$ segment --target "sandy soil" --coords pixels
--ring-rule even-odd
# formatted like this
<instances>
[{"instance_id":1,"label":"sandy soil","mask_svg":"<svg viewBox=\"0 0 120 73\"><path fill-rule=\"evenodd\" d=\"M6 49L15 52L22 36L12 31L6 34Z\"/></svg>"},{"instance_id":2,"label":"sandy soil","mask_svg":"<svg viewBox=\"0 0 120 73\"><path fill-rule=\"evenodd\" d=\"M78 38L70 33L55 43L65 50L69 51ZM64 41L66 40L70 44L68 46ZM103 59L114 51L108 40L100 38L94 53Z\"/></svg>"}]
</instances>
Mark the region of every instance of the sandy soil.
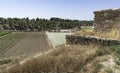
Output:
<instances>
[{"instance_id":1,"label":"sandy soil","mask_svg":"<svg viewBox=\"0 0 120 73\"><path fill-rule=\"evenodd\" d=\"M46 34L41 32L28 32L26 36L18 43L14 46L6 51L5 53L1 54L0 53L0 58L4 58L17 56L28 55L33 54L37 52L42 52L46 51L50 48L49 43L48 43Z\"/></svg>"}]
</instances>

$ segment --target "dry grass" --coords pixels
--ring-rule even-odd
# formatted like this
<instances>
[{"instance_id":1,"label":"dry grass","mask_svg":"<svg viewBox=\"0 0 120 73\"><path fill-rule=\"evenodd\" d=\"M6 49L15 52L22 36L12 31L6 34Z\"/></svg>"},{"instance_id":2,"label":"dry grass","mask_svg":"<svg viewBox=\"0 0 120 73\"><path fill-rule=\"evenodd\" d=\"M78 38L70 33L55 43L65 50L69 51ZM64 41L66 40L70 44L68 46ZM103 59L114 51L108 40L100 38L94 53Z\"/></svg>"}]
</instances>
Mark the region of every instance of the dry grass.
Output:
<instances>
[{"instance_id":1,"label":"dry grass","mask_svg":"<svg viewBox=\"0 0 120 73\"><path fill-rule=\"evenodd\" d=\"M87 35L100 37L103 38L109 38L116 39L120 39L119 37L120 35L119 36L119 31L116 29L112 29L111 31L107 32L95 32L94 29L90 28L92 29L83 29L80 31L78 31L74 34L78 35L82 35L87 36Z\"/></svg>"},{"instance_id":2,"label":"dry grass","mask_svg":"<svg viewBox=\"0 0 120 73\"><path fill-rule=\"evenodd\" d=\"M110 51L106 48L108 47L103 47L96 45L73 45L71 46L60 46L55 49L53 49L49 52L45 54L43 54L37 58L33 58L28 60L24 63L21 64L19 63L6 67L1 73L95 73L99 72L102 67L102 65L98 63L101 60L96 60L97 57L100 57L107 54L110 54Z\"/></svg>"}]
</instances>

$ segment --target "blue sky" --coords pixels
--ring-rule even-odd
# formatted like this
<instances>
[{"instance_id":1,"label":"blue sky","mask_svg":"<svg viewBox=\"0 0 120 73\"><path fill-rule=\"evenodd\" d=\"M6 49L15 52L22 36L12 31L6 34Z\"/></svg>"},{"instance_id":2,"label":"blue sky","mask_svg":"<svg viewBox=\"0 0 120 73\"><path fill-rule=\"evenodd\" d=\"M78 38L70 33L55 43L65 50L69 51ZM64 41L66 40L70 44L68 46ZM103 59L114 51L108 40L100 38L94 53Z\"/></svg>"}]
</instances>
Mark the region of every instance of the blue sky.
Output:
<instances>
[{"instance_id":1,"label":"blue sky","mask_svg":"<svg viewBox=\"0 0 120 73\"><path fill-rule=\"evenodd\" d=\"M39 17L40 18L45 18L49 19L51 17L57 17L70 19L85 20L93 20L94 16L93 12L97 10L105 9L116 8L120 8L120 0L0 0L0 17L6 17L4 18L10 17L14 18L15 17L22 18L26 17L33 18Z\"/></svg>"}]
</instances>

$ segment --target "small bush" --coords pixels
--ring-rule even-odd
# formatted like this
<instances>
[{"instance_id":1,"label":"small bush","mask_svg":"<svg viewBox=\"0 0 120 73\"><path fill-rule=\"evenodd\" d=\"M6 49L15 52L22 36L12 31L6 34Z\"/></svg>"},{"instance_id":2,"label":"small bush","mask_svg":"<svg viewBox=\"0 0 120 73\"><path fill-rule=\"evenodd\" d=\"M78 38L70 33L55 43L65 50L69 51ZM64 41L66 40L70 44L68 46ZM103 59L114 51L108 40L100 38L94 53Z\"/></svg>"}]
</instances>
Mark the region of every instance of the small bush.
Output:
<instances>
[{"instance_id":1,"label":"small bush","mask_svg":"<svg viewBox=\"0 0 120 73\"><path fill-rule=\"evenodd\" d=\"M108 69L107 68L106 73L112 73L114 72L110 69Z\"/></svg>"},{"instance_id":2,"label":"small bush","mask_svg":"<svg viewBox=\"0 0 120 73\"><path fill-rule=\"evenodd\" d=\"M120 45L112 45L111 47L110 45L110 50L111 50L119 54L120 54Z\"/></svg>"},{"instance_id":3,"label":"small bush","mask_svg":"<svg viewBox=\"0 0 120 73\"><path fill-rule=\"evenodd\" d=\"M12 62L12 59L2 59L4 60L0 60L0 65L6 64Z\"/></svg>"},{"instance_id":4,"label":"small bush","mask_svg":"<svg viewBox=\"0 0 120 73\"><path fill-rule=\"evenodd\" d=\"M111 54L110 53L109 49L103 48L102 49L98 49L96 52L96 56L102 56L107 54Z\"/></svg>"},{"instance_id":5,"label":"small bush","mask_svg":"<svg viewBox=\"0 0 120 73\"><path fill-rule=\"evenodd\" d=\"M0 34L0 36L2 36L12 33L11 31L1 31Z\"/></svg>"},{"instance_id":6,"label":"small bush","mask_svg":"<svg viewBox=\"0 0 120 73\"><path fill-rule=\"evenodd\" d=\"M120 45L111 45L110 48L111 51L115 52L116 56L118 56L120 59L119 55L120 57Z\"/></svg>"}]
</instances>

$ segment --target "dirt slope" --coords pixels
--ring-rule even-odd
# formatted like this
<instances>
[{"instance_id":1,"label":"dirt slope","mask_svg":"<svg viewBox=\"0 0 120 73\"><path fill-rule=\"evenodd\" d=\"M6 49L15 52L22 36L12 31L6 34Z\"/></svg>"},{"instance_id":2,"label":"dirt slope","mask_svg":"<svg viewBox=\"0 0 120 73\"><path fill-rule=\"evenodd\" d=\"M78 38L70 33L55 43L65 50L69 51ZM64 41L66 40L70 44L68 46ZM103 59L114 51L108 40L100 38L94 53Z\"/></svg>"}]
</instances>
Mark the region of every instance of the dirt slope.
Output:
<instances>
[{"instance_id":1,"label":"dirt slope","mask_svg":"<svg viewBox=\"0 0 120 73\"><path fill-rule=\"evenodd\" d=\"M23 38L25 39L23 39L18 43L14 46L6 51L4 54L0 54L0 58L13 57L14 56L25 55L32 54L37 52L41 52L45 51L49 49L49 46L46 35L44 33L40 32L28 32L28 34Z\"/></svg>"},{"instance_id":2,"label":"dirt slope","mask_svg":"<svg viewBox=\"0 0 120 73\"><path fill-rule=\"evenodd\" d=\"M75 45L69 46L69 45L67 46L62 46L55 48L57 49L52 49L47 52L44 53L37 57L34 57L27 60L23 60L21 64L21 62L19 62L15 64L9 65L11 66L6 66L6 69L5 67L1 69L0 70L1 71L0 73L112 73L115 71L113 69L112 72L111 71L111 69L108 69L109 67L105 68L104 64L102 63L108 63L108 59L110 59L112 53L107 47L104 47L96 45ZM113 67L113 66L110 65L110 67ZM116 72L114 73L118 73L120 72ZM113 61L112 63L114 63Z\"/></svg>"}]
</instances>

